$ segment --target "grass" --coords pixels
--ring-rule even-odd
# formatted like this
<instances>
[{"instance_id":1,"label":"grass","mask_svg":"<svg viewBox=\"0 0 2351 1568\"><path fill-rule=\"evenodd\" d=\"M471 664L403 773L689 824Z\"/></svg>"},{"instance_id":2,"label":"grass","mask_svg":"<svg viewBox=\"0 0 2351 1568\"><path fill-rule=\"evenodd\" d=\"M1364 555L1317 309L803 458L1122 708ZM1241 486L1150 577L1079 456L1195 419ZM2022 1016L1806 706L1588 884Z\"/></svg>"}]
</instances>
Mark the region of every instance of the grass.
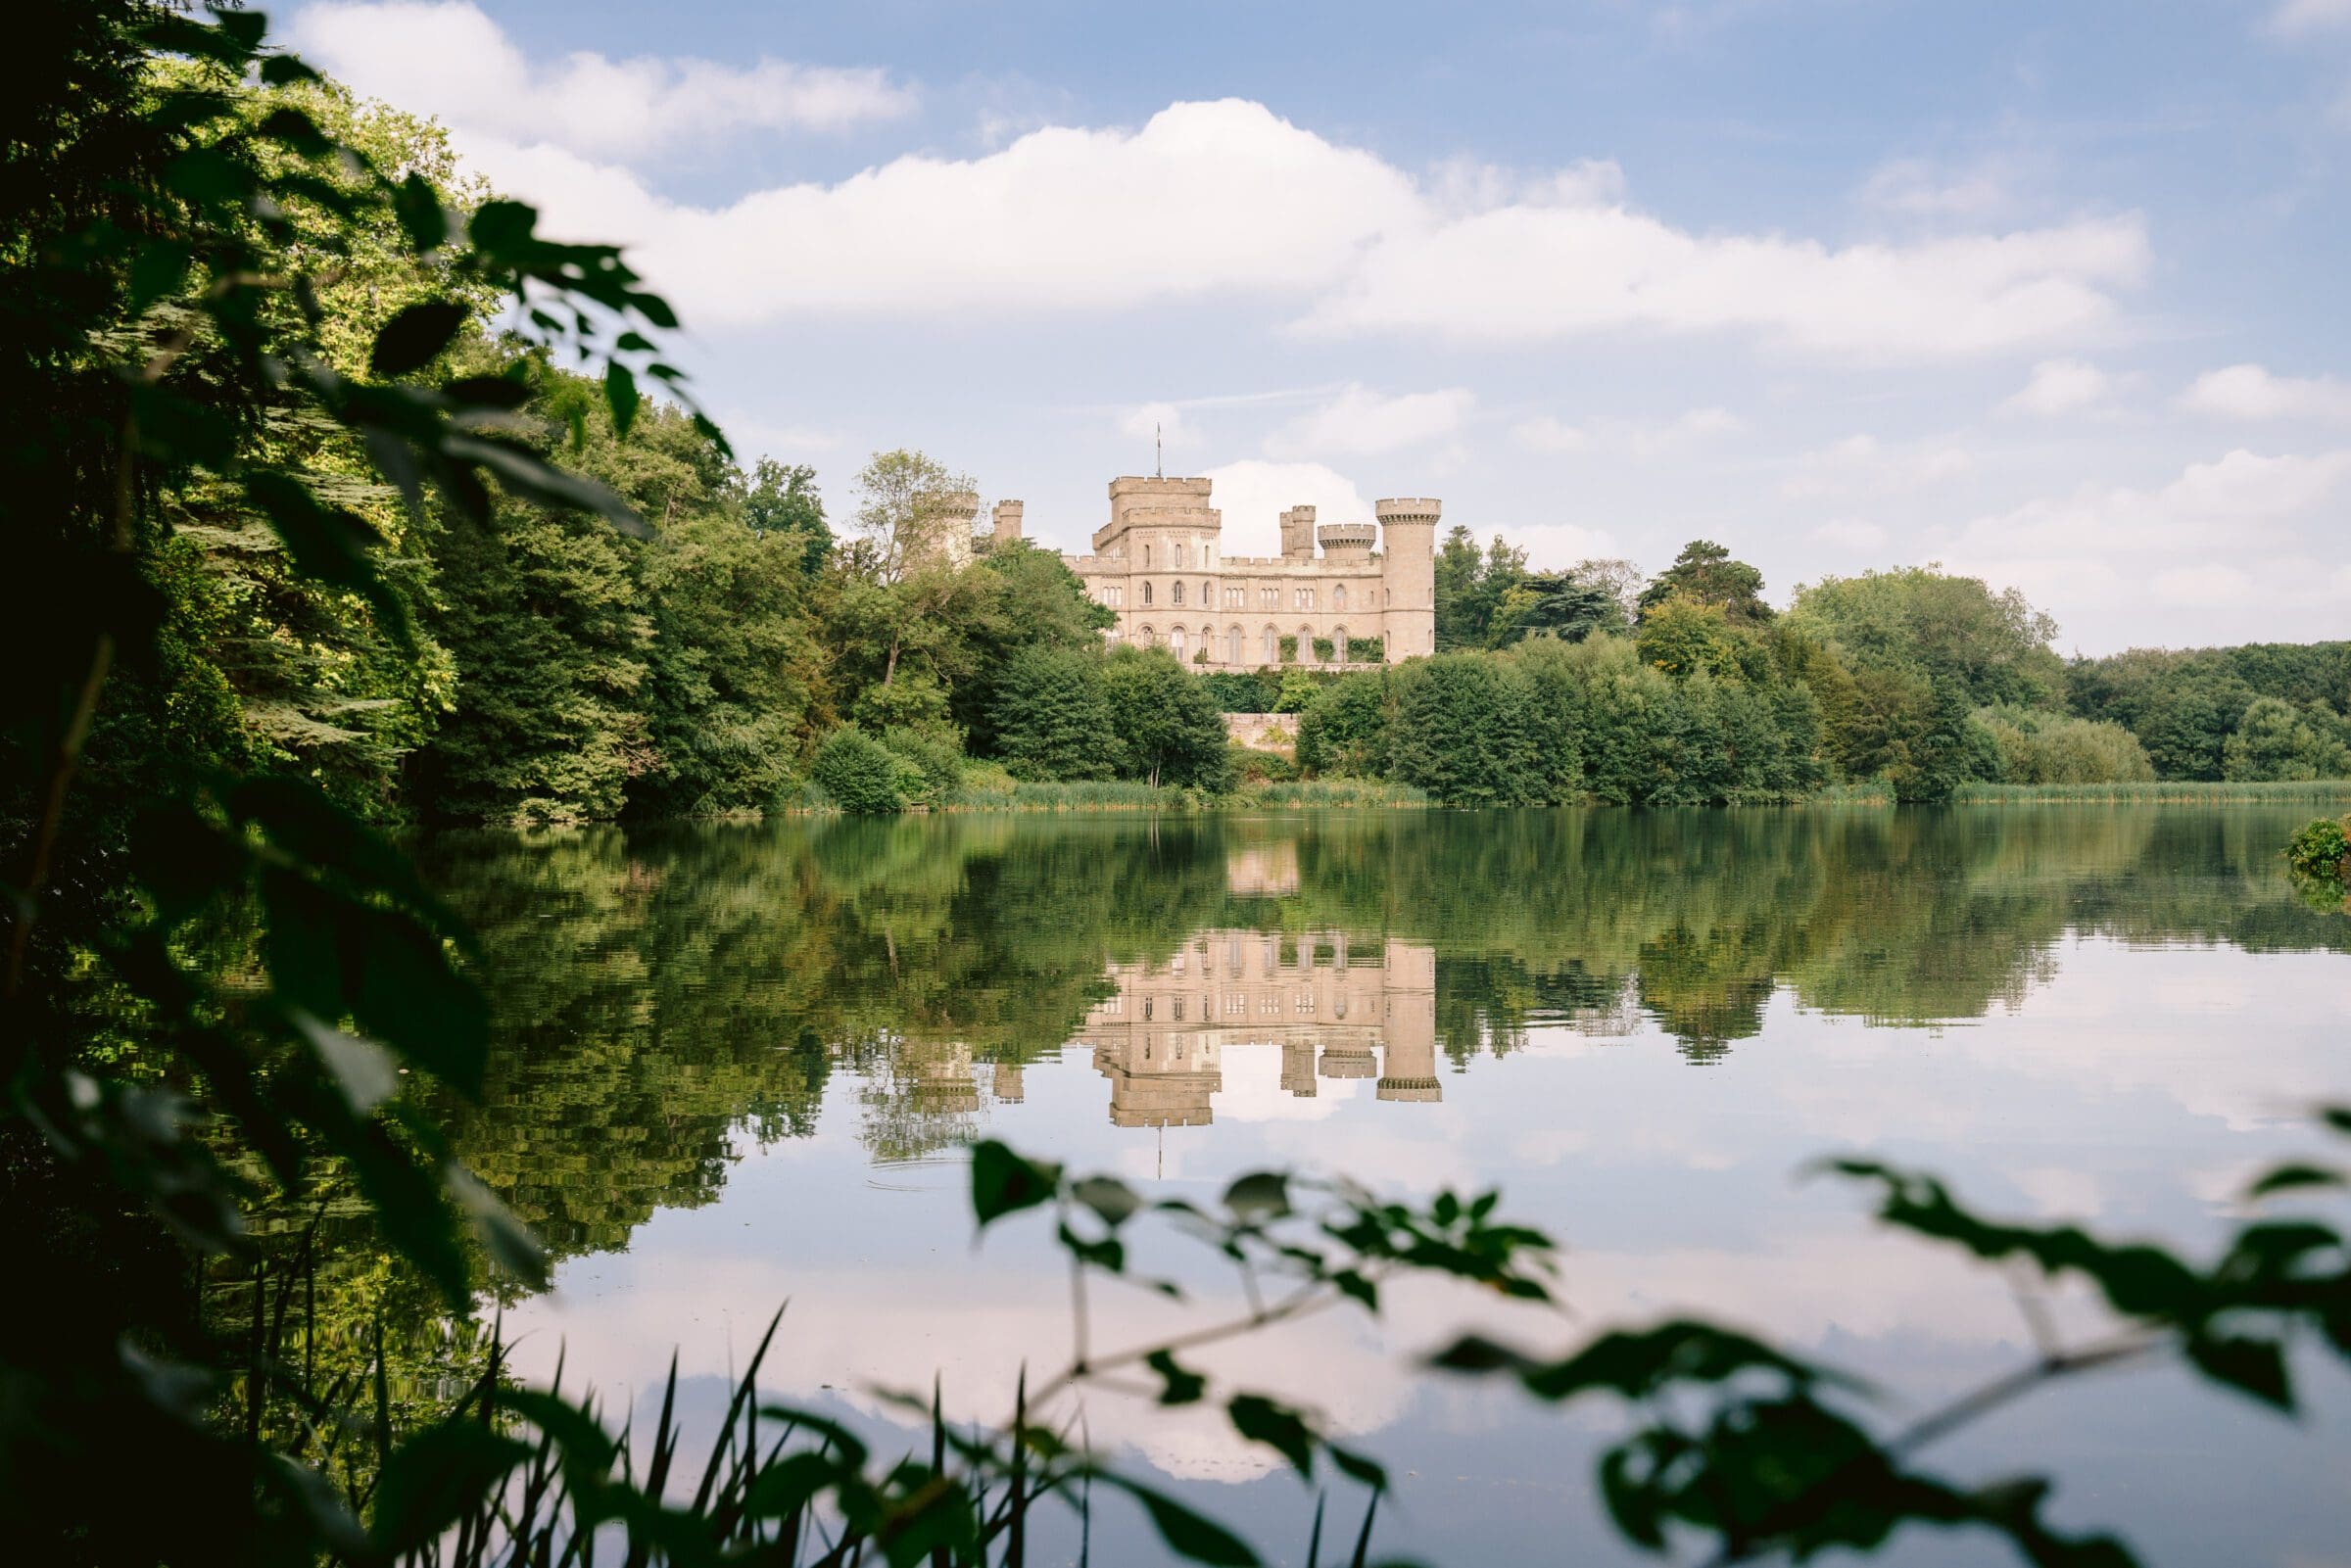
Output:
<instances>
[{"instance_id":1,"label":"grass","mask_svg":"<svg viewBox=\"0 0 2351 1568\"><path fill-rule=\"evenodd\" d=\"M1970 784L1961 786L1952 797L1955 804L2108 803L2115 804L2351 804L2351 780L2325 780L2308 782L2133 782L2072 784Z\"/></svg>"}]
</instances>

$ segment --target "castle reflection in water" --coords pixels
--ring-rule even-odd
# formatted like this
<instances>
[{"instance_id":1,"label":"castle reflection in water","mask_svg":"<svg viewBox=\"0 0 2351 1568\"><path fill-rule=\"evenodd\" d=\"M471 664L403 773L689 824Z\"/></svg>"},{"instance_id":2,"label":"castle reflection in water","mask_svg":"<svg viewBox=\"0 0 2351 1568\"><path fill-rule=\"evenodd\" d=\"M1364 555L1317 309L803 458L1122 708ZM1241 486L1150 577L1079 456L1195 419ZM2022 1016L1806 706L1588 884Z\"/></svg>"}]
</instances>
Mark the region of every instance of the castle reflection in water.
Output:
<instances>
[{"instance_id":1,"label":"castle reflection in water","mask_svg":"<svg viewBox=\"0 0 2351 1568\"><path fill-rule=\"evenodd\" d=\"M1116 992L1089 1011L1077 1039L1111 1085L1110 1119L1123 1128L1202 1125L1213 1119L1213 1098L1223 1087L1226 1049L1238 1045L1278 1044L1280 1085L1294 1096L1316 1096L1323 1079L1374 1079L1379 1100L1435 1102L1441 1095L1435 1069L1434 948L1392 939L1366 949L1339 932L1279 934L1236 929L1201 932L1161 963L1111 966Z\"/></svg>"},{"instance_id":2,"label":"castle reflection in water","mask_svg":"<svg viewBox=\"0 0 2351 1568\"><path fill-rule=\"evenodd\" d=\"M1160 963L1111 965L1108 976L1117 991L1087 1012L1077 1040L1111 1085L1110 1120L1122 1128L1202 1125L1213 1120L1213 1098L1223 1086L1223 1058L1229 1046L1278 1045L1280 1086L1294 1096L1315 1097L1322 1079L1375 1079L1381 1101L1438 1101L1433 948L1421 942L1350 940L1344 931L1274 933L1252 928L1199 931ZM1224 865L1227 891L1243 896L1277 896L1296 891L1299 875L1294 841L1233 853Z\"/></svg>"}]
</instances>

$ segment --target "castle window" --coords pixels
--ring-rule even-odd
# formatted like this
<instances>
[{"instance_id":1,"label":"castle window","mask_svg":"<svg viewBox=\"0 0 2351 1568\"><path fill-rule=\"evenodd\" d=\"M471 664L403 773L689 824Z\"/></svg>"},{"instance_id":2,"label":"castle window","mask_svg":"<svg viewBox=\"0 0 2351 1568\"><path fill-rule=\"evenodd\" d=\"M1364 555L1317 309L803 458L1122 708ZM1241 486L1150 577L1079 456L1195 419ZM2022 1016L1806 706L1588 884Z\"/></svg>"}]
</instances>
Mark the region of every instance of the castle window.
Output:
<instances>
[{"instance_id":1,"label":"castle window","mask_svg":"<svg viewBox=\"0 0 2351 1568\"><path fill-rule=\"evenodd\" d=\"M1278 608L1278 588L1268 587L1261 591L1261 602L1264 607L1271 608Z\"/></svg>"},{"instance_id":2,"label":"castle window","mask_svg":"<svg viewBox=\"0 0 2351 1568\"><path fill-rule=\"evenodd\" d=\"M1178 580L1172 584L1172 603L1176 605L1182 605L1184 601L1184 584Z\"/></svg>"},{"instance_id":3,"label":"castle window","mask_svg":"<svg viewBox=\"0 0 2351 1568\"><path fill-rule=\"evenodd\" d=\"M1176 627L1170 632L1170 644L1173 652L1180 659L1184 657L1188 650L1188 642L1186 631L1181 627Z\"/></svg>"},{"instance_id":4,"label":"castle window","mask_svg":"<svg viewBox=\"0 0 2351 1568\"><path fill-rule=\"evenodd\" d=\"M1262 658L1265 663L1271 664L1276 661L1278 635L1274 627L1269 626L1264 629Z\"/></svg>"},{"instance_id":5,"label":"castle window","mask_svg":"<svg viewBox=\"0 0 2351 1568\"><path fill-rule=\"evenodd\" d=\"M1228 629L1227 641L1226 662L1238 665L1242 660L1243 634L1241 628L1234 626Z\"/></svg>"},{"instance_id":6,"label":"castle window","mask_svg":"<svg viewBox=\"0 0 2351 1568\"><path fill-rule=\"evenodd\" d=\"M1179 543L1174 546L1174 564L1178 567L1182 567L1188 564L1186 547L1183 544Z\"/></svg>"},{"instance_id":7,"label":"castle window","mask_svg":"<svg viewBox=\"0 0 2351 1568\"><path fill-rule=\"evenodd\" d=\"M1213 586L1204 580L1201 585L1199 602L1204 607L1208 607L1214 604Z\"/></svg>"},{"instance_id":8,"label":"castle window","mask_svg":"<svg viewBox=\"0 0 2351 1568\"><path fill-rule=\"evenodd\" d=\"M1347 595L1345 586L1341 584L1334 586L1332 607L1336 610L1344 611L1347 606Z\"/></svg>"},{"instance_id":9,"label":"castle window","mask_svg":"<svg viewBox=\"0 0 2351 1568\"><path fill-rule=\"evenodd\" d=\"M1142 586L1142 603L1147 606L1153 603L1154 599L1153 585L1146 581Z\"/></svg>"},{"instance_id":10,"label":"castle window","mask_svg":"<svg viewBox=\"0 0 2351 1568\"><path fill-rule=\"evenodd\" d=\"M1156 631L1151 625L1145 625L1139 629L1138 645L1146 647L1156 644Z\"/></svg>"},{"instance_id":11,"label":"castle window","mask_svg":"<svg viewBox=\"0 0 2351 1568\"><path fill-rule=\"evenodd\" d=\"M1142 558L1142 564L1147 570L1151 564L1151 546L1147 544L1143 546Z\"/></svg>"},{"instance_id":12,"label":"castle window","mask_svg":"<svg viewBox=\"0 0 2351 1568\"><path fill-rule=\"evenodd\" d=\"M1154 1011L1154 998L1148 995L1143 998L1142 1016L1147 1021L1152 1019Z\"/></svg>"},{"instance_id":13,"label":"castle window","mask_svg":"<svg viewBox=\"0 0 2351 1568\"><path fill-rule=\"evenodd\" d=\"M1108 606L1115 608L1122 607L1124 594L1123 587L1119 585L1110 585L1105 588L1105 601Z\"/></svg>"}]
</instances>

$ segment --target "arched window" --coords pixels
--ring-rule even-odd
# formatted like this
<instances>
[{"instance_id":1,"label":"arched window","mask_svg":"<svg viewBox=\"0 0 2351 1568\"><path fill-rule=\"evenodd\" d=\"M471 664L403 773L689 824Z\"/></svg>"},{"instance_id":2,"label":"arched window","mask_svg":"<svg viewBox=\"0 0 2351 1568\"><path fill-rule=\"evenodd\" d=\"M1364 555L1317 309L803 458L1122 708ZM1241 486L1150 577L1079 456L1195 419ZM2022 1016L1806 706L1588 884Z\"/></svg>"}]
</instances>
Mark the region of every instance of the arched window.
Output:
<instances>
[{"instance_id":1,"label":"arched window","mask_svg":"<svg viewBox=\"0 0 2351 1568\"><path fill-rule=\"evenodd\" d=\"M1264 629L1262 656L1263 662L1269 665L1275 663L1277 658L1278 632L1273 626L1269 625Z\"/></svg>"},{"instance_id":2,"label":"arched window","mask_svg":"<svg viewBox=\"0 0 2351 1568\"><path fill-rule=\"evenodd\" d=\"M1154 602L1153 585L1147 581L1142 586L1141 603L1148 606Z\"/></svg>"},{"instance_id":3,"label":"arched window","mask_svg":"<svg viewBox=\"0 0 2351 1568\"><path fill-rule=\"evenodd\" d=\"M1151 565L1151 545L1145 544L1142 549L1142 564L1147 570Z\"/></svg>"},{"instance_id":4,"label":"arched window","mask_svg":"<svg viewBox=\"0 0 2351 1568\"><path fill-rule=\"evenodd\" d=\"M1344 611L1347 607L1347 592L1344 584L1334 585L1332 596L1332 607L1336 610Z\"/></svg>"},{"instance_id":5,"label":"arched window","mask_svg":"<svg viewBox=\"0 0 2351 1568\"><path fill-rule=\"evenodd\" d=\"M1182 567L1188 564L1186 546L1178 542L1174 547L1174 564L1178 567Z\"/></svg>"},{"instance_id":6,"label":"arched window","mask_svg":"<svg viewBox=\"0 0 2351 1568\"><path fill-rule=\"evenodd\" d=\"M1341 625L1334 630L1333 640L1333 661L1343 664L1347 661L1347 630Z\"/></svg>"},{"instance_id":7,"label":"arched window","mask_svg":"<svg viewBox=\"0 0 2351 1568\"><path fill-rule=\"evenodd\" d=\"M1243 633L1239 626L1235 625L1228 628L1226 662L1237 665L1242 661Z\"/></svg>"},{"instance_id":8,"label":"arched window","mask_svg":"<svg viewBox=\"0 0 2351 1568\"><path fill-rule=\"evenodd\" d=\"M1200 586L1200 594L1199 602L1204 607L1212 606L1215 601L1212 584L1204 580Z\"/></svg>"},{"instance_id":9,"label":"arched window","mask_svg":"<svg viewBox=\"0 0 2351 1568\"><path fill-rule=\"evenodd\" d=\"M1173 652L1181 660L1188 651L1187 632L1179 626L1170 630L1170 644Z\"/></svg>"},{"instance_id":10,"label":"arched window","mask_svg":"<svg viewBox=\"0 0 2351 1568\"><path fill-rule=\"evenodd\" d=\"M1139 646L1148 647L1156 645L1157 637L1155 629L1147 624L1139 628L1137 641Z\"/></svg>"},{"instance_id":11,"label":"arched window","mask_svg":"<svg viewBox=\"0 0 2351 1568\"><path fill-rule=\"evenodd\" d=\"M1176 580L1172 586L1172 603L1176 605L1182 605L1184 601L1184 583L1180 580Z\"/></svg>"}]
</instances>

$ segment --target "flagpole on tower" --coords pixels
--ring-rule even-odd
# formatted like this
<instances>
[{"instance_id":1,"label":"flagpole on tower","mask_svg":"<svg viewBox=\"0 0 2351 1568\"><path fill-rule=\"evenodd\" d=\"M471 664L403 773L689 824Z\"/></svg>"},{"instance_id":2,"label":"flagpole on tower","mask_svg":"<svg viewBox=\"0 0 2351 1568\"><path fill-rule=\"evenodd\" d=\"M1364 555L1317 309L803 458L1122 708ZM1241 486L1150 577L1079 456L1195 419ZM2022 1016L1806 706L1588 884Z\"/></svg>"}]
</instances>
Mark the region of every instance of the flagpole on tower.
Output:
<instances>
[{"instance_id":1,"label":"flagpole on tower","mask_svg":"<svg viewBox=\"0 0 2351 1568\"><path fill-rule=\"evenodd\" d=\"M1155 421L1155 477L1164 479L1164 443L1161 423Z\"/></svg>"}]
</instances>

